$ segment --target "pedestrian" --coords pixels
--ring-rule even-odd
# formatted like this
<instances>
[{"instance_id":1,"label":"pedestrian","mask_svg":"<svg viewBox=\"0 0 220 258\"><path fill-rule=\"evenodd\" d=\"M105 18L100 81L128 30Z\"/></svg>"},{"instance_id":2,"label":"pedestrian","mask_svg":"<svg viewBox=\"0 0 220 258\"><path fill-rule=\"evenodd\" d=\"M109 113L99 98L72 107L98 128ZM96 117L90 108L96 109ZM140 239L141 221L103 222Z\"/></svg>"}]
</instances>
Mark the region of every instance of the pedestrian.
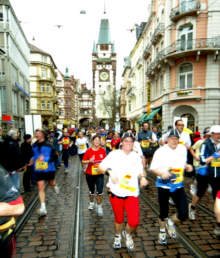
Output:
<instances>
[{"instance_id":1,"label":"pedestrian","mask_svg":"<svg viewBox=\"0 0 220 258\"><path fill-rule=\"evenodd\" d=\"M215 202L217 193L220 189L220 125L215 125L211 126L210 131L211 136L202 144L200 154L200 159L201 165L207 165L207 180L206 182L211 185L213 198ZM218 226L218 220L217 222L217 228Z\"/></svg>"},{"instance_id":2,"label":"pedestrian","mask_svg":"<svg viewBox=\"0 0 220 258\"><path fill-rule=\"evenodd\" d=\"M24 167L25 163L23 160L18 141L19 133L18 129L14 128L13 128L8 131L8 135L5 137L3 142L1 145L1 149L2 149L0 157L0 163L9 173L11 177L13 183L18 190L20 189L20 177L19 173Z\"/></svg>"},{"instance_id":3,"label":"pedestrian","mask_svg":"<svg viewBox=\"0 0 220 258\"><path fill-rule=\"evenodd\" d=\"M68 129L66 128L64 128L63 133L63 135L58 143L61 144L62 144L62 157L64 162L65 170L66 175L69 171L69 150L72 145L72 142L70 137L69 136Z\"/></svg>"},{"instance_id":4,"label":"pedestrian","mask_svg":"<svg viewBox=\"0 0 220 258\"><path fill-rule=\"evenodd\" d=\"M24 211L25 207L24 206L23 200L18 190L14 186L12 182L8 172L0 164L0 251L1 257L6 258L10 258L14 257L16 249L14 232L15 226L15 217L21 215Z\"/></svg>"},{"instance_id":5,"label":"pedestrian","mask_svg":"<svg viewBox=\"0 0 220 258\"><path fill-rule=\"evenodd\" d=\"M44 216L47 215L46 205L45 200L46 200L45 185L45 181L49 181L49 185L53 187L55 192L58 194L59 193L59 189L55 181L55 150L51 144L47 141L47 136L45 131L41 129L37 129L35 133L35 136L37 140L34 144L33 147L33 154L32 163L34 166L35 177L37 182L38 188L38 192L40 203L40 208L38 212L40 216Z\"/></svg>"},{"instance_id":6,"label":"pedestrian","mask_svg":"<svg viewBox=\"0 0 220 258\"><path fill-rule=\"evenodd\" d=\"M112 150L111 142L113 138L113 133L114 132L110 131L107 133L106 142L106 154L108 155Z\"/></svg>"},{"instance_id":7,"label":"pedestrian","mask_svg":"<svg viewBox=\"0 0 220 258\"><path fill-rule=\"evenodd\" d=\"M187 150L185 146L179 143L179 135L177 131L172 129L169 134L167 138L167 144L157 150L156 151L153 157L152 162L149 170L157 176L156 185L158 192L158 196L160 212L159 217L159 230L158 241L160 244L167 245L167 239L166 228L168 233L171 238L176 239L176 232L174 224L187 219L188 217L188 207L186 195L184 189L184 170L190 173L193 169L191 165L187 164L186 154ZM175 205L178 214L174 214L171 218L168 218L169 206L169 197L171 196L175 204Z\"/></svg>"},{"instance_id":8,"label":"pedestrian","mask_svg":"<svg viewBox=\"0 0 220 258\"><path fill-rule=\"evenodd\" d=\"M146 165L148 165L149 166L151 162L153 153L152 150L152 144L156 142L157 142L157 140L156 136L149 128L149 123L147 122L143 122L142 126L143 128L143 130L138 133L138 141L140 142L143 153L146 159Z\"/></svg>"},{"instance_id":9,"label":"pedestrian","mask_svg":"<svg viewBox=\"0 0 220 258\"><path fill-rule=\"evenodd\" d=\"M87 138L83 136L85 135L84 134L81 130L78 134L78 138L76 139L76 143L75 143L77 147L77 152L80 159L82 161L83 156L86 151L88 148L89 147Z\"/></svg>"},{"instance_id":10,"label":"pedestrian","mask_svg":"<svg viewBox=\"0 0 220 258\"><path fill-rule=\"evenodd\" d=\"M23 176L23 183L24 191L27 192L31 190L31 180L33 169L33 167L30 162L33 155L32 148L32 136L29 134L25 134L24 137L24 141L21 145L21 154L25 164L25 168Z\"/></svg>"},{"instance_id":11,"label":"pedestrian","mask_svg":"<svg viewBox=\"0 0 220 258\"><path fill-rule=\"evenodd\" d=\"M130 250L134 250L134 242L132 236L132 234L136 229L139 223L139 202L138 198L139 192L139 179L141 186L145 186L147 182L144 171L142 161L140 157L137 153L133 151L133 147L135 138L133 134L129 133L125 133L121 140L121 149L110 152L108 156L102 161L99 168L101 172L109 174L109 179L107 185L109 193L109 197L114 215L115 219L115 236L113 244L113 248L117 249L121 248L121 233L125 239L126 247ZM124 211L127 215L127 223L124 230L122 232L124 220Z\"/></svg>"},{"instance_id":12,"label":"pedestrian","mask_svg":"<svg viewBox=\"0 0 220 258\"><path fill-rule=\"evenodd\" d=\"M92 145L85 153L83 157L82 163L86 165L87 165L87 167L85 171L87 184L88 184L89 192L89 196L90 202L88 208L89 210L93 210L95 206L94 197L95 199L95 188L96 186L97 198L96 196L97 202L97 210L98 216L103 216L102 200L103 196L104 177L105 176L98 171L98 167L101 161L106 157L106 153L104 148L101 147L101 137L98 135L96 135L92 137Z\"/></svg>"}]
</instances>

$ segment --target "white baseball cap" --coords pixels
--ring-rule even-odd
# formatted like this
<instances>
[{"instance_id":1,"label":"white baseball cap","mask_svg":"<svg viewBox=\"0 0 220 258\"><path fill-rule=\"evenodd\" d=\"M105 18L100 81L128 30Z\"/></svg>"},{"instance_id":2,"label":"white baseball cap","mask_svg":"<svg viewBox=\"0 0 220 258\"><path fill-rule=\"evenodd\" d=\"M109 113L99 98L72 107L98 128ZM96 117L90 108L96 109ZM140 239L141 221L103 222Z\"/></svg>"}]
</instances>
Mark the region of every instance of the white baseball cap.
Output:
<instances>
[{"instance_id":1,"label":"white baseball cap","mask_svg":"<svg viewBox=\"0 0 220 258\"><path fill-rule=\"evenodd\" d=\"M212 127L211 125L210 132L211 133L220 133L220 125L213 125Z\"/></svg>"}]
</instances>

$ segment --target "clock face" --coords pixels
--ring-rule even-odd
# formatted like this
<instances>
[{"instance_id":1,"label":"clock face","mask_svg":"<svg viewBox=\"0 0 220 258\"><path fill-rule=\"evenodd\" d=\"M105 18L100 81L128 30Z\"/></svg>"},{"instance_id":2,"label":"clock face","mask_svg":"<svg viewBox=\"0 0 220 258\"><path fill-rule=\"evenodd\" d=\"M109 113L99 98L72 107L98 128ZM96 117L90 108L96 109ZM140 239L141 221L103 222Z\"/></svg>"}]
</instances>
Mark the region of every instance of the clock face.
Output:
<instances>
[{"instance_id":1,"label":"clock face","mask_svg":"<svg viewBox=\"0 0 220 258\"><path fill-rule=\"evenodd\" d=\"M100 74L100 79L103 81L107 81L109 78L109 73L105 71L102 71Z\"/></svg>"}]
</instances>

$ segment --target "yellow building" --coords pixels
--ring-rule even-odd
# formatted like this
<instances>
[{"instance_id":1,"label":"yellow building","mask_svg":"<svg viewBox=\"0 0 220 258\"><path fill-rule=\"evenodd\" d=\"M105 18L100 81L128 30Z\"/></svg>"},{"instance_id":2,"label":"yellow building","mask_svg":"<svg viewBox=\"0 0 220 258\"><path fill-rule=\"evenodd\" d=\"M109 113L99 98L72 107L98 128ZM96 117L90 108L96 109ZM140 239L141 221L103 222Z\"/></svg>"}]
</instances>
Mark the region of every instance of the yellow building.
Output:
<instances>
[{"instance_id":1,"label":"yellow building","mask_svg":"<svg viewBox=\"0 0 220 258\"><path fill-rule=\"evenodd\" d=\"M30 97L31 95L30 104L30 113L34 115L36 114L41 115L41 120L43 125L49 128L52 128L58 118L57 100L56 81L57 74L56 71L56 66L51 55L31 44L30 45L30 49L31 53L30 58Z\"/></svg>"}]
</instances>

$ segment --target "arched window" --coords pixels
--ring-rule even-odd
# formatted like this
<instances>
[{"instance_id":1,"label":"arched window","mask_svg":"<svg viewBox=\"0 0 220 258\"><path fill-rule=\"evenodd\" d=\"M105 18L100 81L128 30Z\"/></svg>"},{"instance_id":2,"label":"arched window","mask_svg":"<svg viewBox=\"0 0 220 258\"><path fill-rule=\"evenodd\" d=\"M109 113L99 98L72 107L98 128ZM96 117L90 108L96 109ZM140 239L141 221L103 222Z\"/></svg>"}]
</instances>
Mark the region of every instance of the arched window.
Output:
<instances>
[{"instance_id":1,"label":"arched window","mask_svg":"<svg viewBox=\"0 0 220 258\"><path fill-rule=\"evenodd\" d=\"M185 63L181 65L180 64L179 73L179 88L182 89L187 89L192 88L193 67L191 63Z\"/></svg>"},{"instance_id":2,"label":"arched window","mask_svg":"<svg viewBox=\"0 0 220 258\"><path fill-rule=\"evenodd\" d=\"M183 27L180 31L180 47L182 51L192 49L193 43L192 45L193 39L193 26L191 25L187 25L189 26Z\"/></svg>"}]
</instances>

